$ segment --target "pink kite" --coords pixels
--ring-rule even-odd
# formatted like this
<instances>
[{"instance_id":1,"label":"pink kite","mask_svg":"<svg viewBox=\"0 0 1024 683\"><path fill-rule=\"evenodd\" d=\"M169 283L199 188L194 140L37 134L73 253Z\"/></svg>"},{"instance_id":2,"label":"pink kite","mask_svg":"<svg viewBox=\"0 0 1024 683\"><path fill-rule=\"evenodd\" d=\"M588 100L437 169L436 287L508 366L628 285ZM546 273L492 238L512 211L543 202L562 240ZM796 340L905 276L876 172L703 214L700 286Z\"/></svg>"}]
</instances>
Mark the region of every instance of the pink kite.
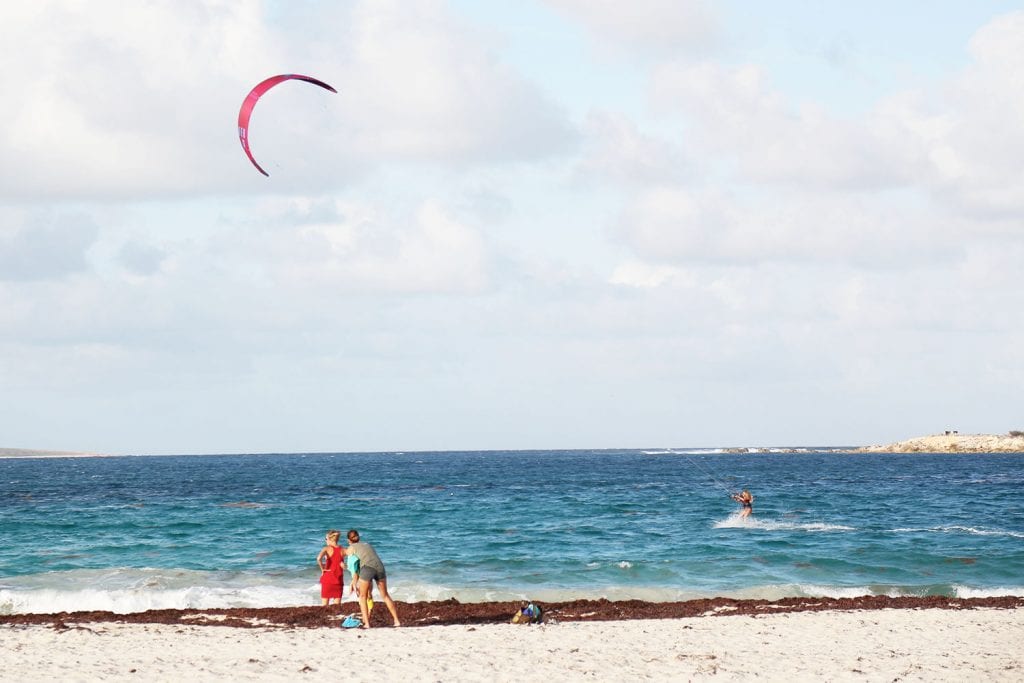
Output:
<instances>
[{"instance_id":1,"label":"pink kite","mask_svg":"<svg viewBox=\"0 0 1024 683\"><path fill-rule=\"evenodd\" d=\"M317 79L307 76L296 74L285 74L268 78L254 87L243 102L238 115L238 132L242 147L249 159L259 172L268 177L270 176L255 160L249 146L248 137L249 119L256 104L260 97L273 87L286 80L302 80L319 86L332 92L338 93L333 87Z\"/></svg>"}]
</instances>

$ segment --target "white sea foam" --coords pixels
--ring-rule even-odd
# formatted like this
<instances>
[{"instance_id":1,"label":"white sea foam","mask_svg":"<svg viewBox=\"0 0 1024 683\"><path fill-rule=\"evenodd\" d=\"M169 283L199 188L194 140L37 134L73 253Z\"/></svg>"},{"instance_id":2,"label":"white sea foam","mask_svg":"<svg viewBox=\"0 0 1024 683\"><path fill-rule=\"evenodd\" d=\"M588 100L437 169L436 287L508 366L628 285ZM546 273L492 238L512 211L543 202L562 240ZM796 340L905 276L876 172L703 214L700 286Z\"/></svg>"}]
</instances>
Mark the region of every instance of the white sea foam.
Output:
<instances>
[{"instance_id":1,"label":"white sea foam","mask_svg":"<svg viewBox=\"0 0 1024 683\"><path fill-rule=\"evenodd\" d=\"M542 586L526 589L485 589L422 584L403 584L400 591L396 588L392 593L396 599L404 601L435 601L453 598L461 602L538 600L544 602L555 602L585 599L632 600L643 600L651 602L666 602L721 597L737 599L779 600L785 598L853 598L863 596L885 595L890 597L921 596L929 594L929 588L866 585L842 586L819 584L794 584L765 585L742 588L697 588L685 589L669 587L657 587L628 584L590 588ZM1008 589L996 595L1013 595L1013 589ZM968 597L960 593L970 589L962 589L957 592L957 597ZM977 596L988 595L984 590L978 590Z\"/></svg>"},{"instance_id":2,"label":"white sea foam","mask_svg":"<svg viewBox=\"0 0 1024 683\"><path fill-rule=\"evenodd\" d=\"M198 609L240 607L271 607L313 604L319 601L319 584L300 577L280 577L276 580L265 575L154 569L117 568L101 570L77 570L5 578L0 586L0 614L33 613L93 610L127 613L158 609Z\"/></svg>"},{"instance_id":3,"label":"white sea foam","mask_svg":"<svg viewBox=\"0 0 1024 683\"><path fill-rule=\"evenodd\" d=\"M184 571L193 580L207 580L206 584L184 585L172 587L139 586L114 588L88 584L81 572L64 572L57 578L51 573L29 577L8 577L0 587L0 614L37 613L96 610L125 613L159 609L209 609L239 607L281 607L319 604L319 586L300 577L282 578L275 583L258 574L236 575L229 580L212 577L211 573ZM394 599L405 602L434 601L454 599L464 602L539 600L553 602L583 599L640 600L655 602L680 601L714 597L773 600L791 597L851 598L865 595L912 596L930 594L930 588L867 585L841 586L814 584L777 584L735 588L689 588L644 586L630 583L598 587L570 587L545 585L506 588L445 585L411 580L391 586ZM1024 587L973 588L953 585L954 596L961 598L1024 595ZM133 575L148 574L150 579L157 570L118 570L106 573L109 584L113 573L120 583ZM355 598L347 593L344 601L351 602ZM55 588L54 583L74 588Z\"/></svg>"},{"instance_id":4,"label":"white sea foam","mask_svg":"<svg viewBox=\"0 0 1024 683\"><path fill-rule=\"evenodd\" d=\"M968 526L952 525L935 527L912 527L896 528L891 530L892 533L960 533L984 536L999 536L1024 539L1024 533L1020 532L1007 530L978 528Z\"/></svg>"},{"instance_id":5,"label":"white sea foam","mask_svg":"<svg viewBox=\"0 0 1024 683\"><path fill-rule=\"evenodd\" d=\"M770 587L769 588L781 589L784 593L790 591L797 593L799 597L853 598L863 596L876 594L869 587L863 586L835 586L808 584L786 586Z\"/></svg>"},{"instance_id":6,"label":"white sea foam","mask_svg":"<svg viewBox=\"0 0 1024 683\"><path fill-rule=\"evenodd\" d=\"M158 609L210 609L240 607L282 607L320 604L319 584L305 572L274 576L263 573L215 572L179 569L129 568L75 570L3 578L0 582L0 614L53 613L68 611L108 611L119 614ZM392 595L402 601L444 600L453 597L466 602L528 599L527 595L517 591L468 587L456 590L440 585L410 581L390 586ZM355 597L346 591L344 602L354 601Z\"/></svg>"},{"instance_id":7,"label":"white sea foam","mask_svg":"<svg viewBox=\"0 0 1024 683\"><path fill-rule=\"evenodd\" d=\"M725 449L719 448L705 448L703 449L670 449L648 450L640 451L646 455L715 455L725 453Z\"/></svg>"},{"instance_id":8,"label":"white sea foam","mask_svg":"<svg viewBox=\"0 0 1024 683\"><path fill-rule=\"evenodd\" d=\"M713 528L746 528L773 531L783 530L788 531L796 530L814 532L855 531L854 527L844 525L830 524L818 522L800 523L775 520L752 516L744 518L738 513L734 513L728 517L713 524Z\"/></svg>"},{"instance_id":9,"label":"white sea foam","mask_svg":"<svg viewBox=\"0 0 1024 683\"><path fill-rule=\"evenodd\" d=\"M319 586L307 579L280 577L275 584L259 574L237 574L229 577L187 570L116 569L112 570L81 570L5 578L0 586L0 614L49 613L99 610L121 614L156 609L209 609L239 607L278 607L319 604ZM563 587L546 585L533 587L483 587L468 585L453 586L409 580L389 586L395 599L406 602L446 600L452 598L465 602L537 600L551 602L581 599L642 600L657 602L685 600L718 596L769 598L774 599L801 594L790 587L733 591L667 588L629 584L600 587ZM345 602L352 601L354 596L346 593Z\"/></svg>"},{"instance_id":10,"label":"white sea foam","mask_svg":"<svg viewBox=\"0 0 1024 683\"><path fill-rule=\"evenodd\" d=\"M51 613L67 611L108 611L116 613L130 613L158 609L167 609L287 606L301 604L313 604L318 592L316 586L306 590L267 587L231 589L202 587L173 590L100 590L89 588L74 590L40 589L28 591L15 591L0 588L0 613Z\"/></svg>"},{"instance_id":11,"label":"white sea foam","mask_svg":"<svg viewBox=\"0 0 1024 683\"><path fill-rule=\"evenodd\" d=\"M997 587L982 589L966 587L957 585L954 588L956 596L960 598L981 598L994 597L1017 596L1024 596L1024 586L1012 587Z\"/></svg>"},{"instance_id":12,"label":"white sea foam","mask_svg":"<svg viewBox=\"0 0 1024 683\"><path fill-rule=\"evenodd\" d=\"M729 592L728 596L740 599L754 599L777 600L790 597L815 598L815 597L839 599L865 596L918 597L930 594L930 589L925 587L886 586L872 585L841 586L822 584L779 584L752 587Z\"/></svg>"},{"instance_id":13,"label":"white sea foam","mask_svg":"<svg viewBox=\"0 0 1024 683\"><path fill-rule=\"evenodd\" d=\"M679 601L725 595L720 591L706 591L644 586L629 584L600 587L562 587L546 585L525 588L487 589L464 586L459 587L430 584L404 584L390 591L395 599L407 602L448 600L452 598L465 603L492 601L511 601L532 600L546 602L556 602L586 599L631 600L643 600L653 602Z\"/></svg>"}]
</instances>

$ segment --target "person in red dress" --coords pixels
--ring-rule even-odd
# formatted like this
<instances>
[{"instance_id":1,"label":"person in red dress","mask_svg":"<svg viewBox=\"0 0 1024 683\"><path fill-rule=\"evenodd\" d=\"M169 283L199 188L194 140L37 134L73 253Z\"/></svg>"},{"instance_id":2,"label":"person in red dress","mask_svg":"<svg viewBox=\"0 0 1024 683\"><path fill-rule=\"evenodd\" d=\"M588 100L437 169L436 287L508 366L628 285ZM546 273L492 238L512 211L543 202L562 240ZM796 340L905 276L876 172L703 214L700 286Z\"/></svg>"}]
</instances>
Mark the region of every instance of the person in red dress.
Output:
<instances>
[{"instance_id":1,"label":"person in red dress","mask_svg":"<svg viewBox=\"0 0 1024 683\"><path fill-rule=\"evenodd\" d=\"M325 536L326 545L319 553L316 560L321 572L320 578L322 606L328 606L333 601L340 606L343 589L343 570L345 562L345 554L338 544L340 532L336 530L329 530Z\"/></svg>"}]
</instances>

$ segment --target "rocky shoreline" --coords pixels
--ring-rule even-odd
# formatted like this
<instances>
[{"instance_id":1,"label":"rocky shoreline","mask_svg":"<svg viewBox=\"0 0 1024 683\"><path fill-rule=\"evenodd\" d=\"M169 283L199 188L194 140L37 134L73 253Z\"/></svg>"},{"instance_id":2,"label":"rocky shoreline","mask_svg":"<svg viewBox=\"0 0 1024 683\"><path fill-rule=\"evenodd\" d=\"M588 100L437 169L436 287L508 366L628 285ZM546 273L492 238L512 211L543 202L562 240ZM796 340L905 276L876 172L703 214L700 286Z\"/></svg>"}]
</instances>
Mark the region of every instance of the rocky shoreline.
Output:
<instances>
[{"instance_id":1,"label":"rocky shoreline","mask_svg":"<svg viewBox=\"0 0 1024 683\"><path fill-rule=\"evenodd\" d=\"M943 453L948 452L971 453L1024 453L1024 434L1016 431L1006 435L978 434L962 435L955 432L918 437L886 445L876 445L859 448L856 452L881 453Z\"/></svg>"},{"instance_id":2,"label":"rocky shoreline","mask_svg":"<svg viewBox=\"0 0 1024 683\"><path fill-rule=\"evenodd\" d=\"M671 619L720 616L748 616L800 612L912 609L968 610L975 609L1024 609L1024 597L1009 596L980 598L859 596L854 598L788 598L774 601L762 600L718 598L671 602L584 600L540 604L547 623L614 621L648 619ZM155 610L126 614L103 611L64 612L53 614L30 614L0 615L0 625L44 625L56 629L79 628L93 623L167 624L183 626L221 626L245 628L310 629L338 627L343 615L359 611L355 603L349 602L339 607L302 606L298 607ZM522 602L462 603L452 600L396 604L404 626L509 624ZM381 606L372 613L372 626L390 626L390 617Z\"/></svg>"}]
</instances>

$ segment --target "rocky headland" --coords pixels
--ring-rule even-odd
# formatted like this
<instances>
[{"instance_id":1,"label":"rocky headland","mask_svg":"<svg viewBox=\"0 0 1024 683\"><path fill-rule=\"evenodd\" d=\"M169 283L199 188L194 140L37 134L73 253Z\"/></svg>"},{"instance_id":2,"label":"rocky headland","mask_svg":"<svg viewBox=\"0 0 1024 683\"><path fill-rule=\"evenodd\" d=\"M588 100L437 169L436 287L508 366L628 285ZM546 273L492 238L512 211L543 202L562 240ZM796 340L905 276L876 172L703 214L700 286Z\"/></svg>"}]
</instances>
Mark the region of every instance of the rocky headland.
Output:
<instances>
[{"instance_id":1,"label":"rocky headland","mask_svg":"<svg viewBox=\"0 0 1024 683\"><path fill-rule=\"evenodd\" d=\"M857 452L892 453L938 453L951 452L974 453L1024 453L1024 432L1014 431L1005 435L983 434L961 434L954 432L918 437L886 445L874 445L861 448Z\"/></svg>"}]
</instances>

